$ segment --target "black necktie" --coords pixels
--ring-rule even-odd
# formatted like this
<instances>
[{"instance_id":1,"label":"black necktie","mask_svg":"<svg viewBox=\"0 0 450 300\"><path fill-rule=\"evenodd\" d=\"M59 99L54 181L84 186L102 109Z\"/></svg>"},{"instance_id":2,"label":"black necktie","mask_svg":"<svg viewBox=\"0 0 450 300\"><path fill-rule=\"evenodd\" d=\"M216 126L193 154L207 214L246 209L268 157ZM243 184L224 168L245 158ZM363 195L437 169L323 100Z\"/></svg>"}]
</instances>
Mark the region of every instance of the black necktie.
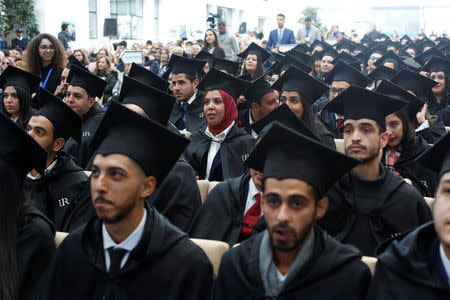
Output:
<instances>
[{"instance_id":1,"label":"black necktie","mask_svg":"<svg viewBox=\"0 0 450 300\"><path fill-rule=\"evenodd\" d=\"M116 248L115 250L113 247L109 248L108 249L108 250L110 258L110 267L108 273L110 277L114 277L118 275L120 271L121 267L120 267L123 257L127 252L127 250L120 248Z\"/></svg>"}]
</instances>

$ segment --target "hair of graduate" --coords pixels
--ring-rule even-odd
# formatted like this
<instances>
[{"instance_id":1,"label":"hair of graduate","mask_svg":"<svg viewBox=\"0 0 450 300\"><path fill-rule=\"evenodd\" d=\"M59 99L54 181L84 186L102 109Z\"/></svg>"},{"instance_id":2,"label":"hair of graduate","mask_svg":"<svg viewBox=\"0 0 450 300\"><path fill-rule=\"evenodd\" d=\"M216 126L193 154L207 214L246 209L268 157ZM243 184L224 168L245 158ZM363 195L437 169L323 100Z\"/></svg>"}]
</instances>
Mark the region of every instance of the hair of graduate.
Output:
<instances>
[{"instance_id":1,"label":"hair of graduate","mask_svg":"<svg viewBox=\"0 0 450 300\"><path fill-rule=\"evenodd\" d=\"M40 76L42 65L42 60L39 53L39 47L42 39L46 39L50 41L55 48L54 53L52 60L53 66L60 69L64 69L68 62L63 45L56 37L47 33L42 33L37 36L31 40L27 47L23 57L25 64L25 70L35 75Z\"/></svg>"},{"instance_id":2,"label":"hair of graduate","mask_svg":"<svg viewBox=\"0 0 450 300\"><path fill-rule=\"evenodd\" d=\"M257 53L253 51L248 51L250 52L246 55L255 55L257 58L257 64L254 77L252 76L254 80L258 78L264 74L263 62L261 62L260 58ZM250 72L246 69L245 62L247 58L246 56L243 63L244 65L243 73L241 74L247 74Z\"/></svg>"},{"instance_id":3,"label":"hair of graduate","mask_svg":"<svg viewBox=\"0 0 450 300\"><path fill-rule=\"evenodd\" d=\"M63 23L61 26L62 31L65 31L67 29L68 25L68 24Z\"/></svg>"},{"instance_id":4,"label":"hair of graduate","mask_svg":"<svg viewBox=\"0 0 450 300\"><path fill-rule=\"evenodd\" d=\"M73 53L74 56L76 52L80 52L82 55L83 59L81 63L84 65L88 65L89 63L89 61L87 57L85 52L83 51L81 50L83 49L76 49Z\"/></svg>"},{"instance_id":5,"label":"hair of graduate","mask_svg":"<svg viewBox=\"0 0 450 300\"><path fill-rule=\"evenodd\" d=\"M198 77L196 73L181 73L179 74L184 74L186 79L190 81L192 84L197 78L198 80ZM174 75L176 75L175 73Z\"/></svg>"},{"instance_id":6,"label":"hair of graduate","mask_svg":"<svg viewBox=\"0 0 450 300\"><path fill-rule=\"evenodd\" d=\"M285 19L285 15L281 13L277 14L277 17L282 16L280 17L284 17L282 18Z\"/></svg>"},{"instance_id":7,"label":"hair of graduate","mask_svg":"<svg viewBox=\"0 0 450 300\"><path fill-rule=\"evenodd\" d=\"M210 46L209 45L206 41L206 33L209 31L211 31L213 34L215 38L214 43L214 47L215 51L219 49L221 49L220 40L217 33L214 29L210 28L205 31L205 35L204 39L205 41L202 48L204 51L208 51Z\"/></svg>"},{"instance_id":8,"label":"hair of graduate","mask_svg":"<svg viewBox=\"0 0 450 300\"><path fill-rule=\"evenodd\" d=\"M399 145L401 147L402 155L408 157L414 150L418 137L415 133L415 129L414 125L410 122L406 108L403 108L393 113L395 115L400 119L403 128L401 141ZM389 147L388 145L385 147Z\"/></svg>"},{"instance_id":9,"label":"hair of graduate","mask_svg":"<svg viewBox=\"0 0 450 300\"><path fill-rule=\"evenodd\" d=\"M23 54L23 50L18 46L17 46L14 48L10 50L15 50L20 52L20 54Z\"/></svg>"},{"instance_id":10,"label":"hair of graduate","mask_svg":"<svg viewBox=\"0 0 450 300\"><path fill-rule=\"evenodd\" d=\"M317 191L313 186L308 183L308 185L310 188L310 190L314 197L315 203L316 205L322 198ZM267 178L263 178L262 183L262 190L264 193L265 189L265 182Z\"/></svg>"},{"instance_id":11,"label":"hair of graduate","mask_svg":"<svg viewBox=\"0 0 450 300\"><path fill-rule=\"evenodd\" d=\"M27 91L21 87L17 86L11 86L15 88L20 107L19 110L19 114L18 119L16 123L19 126L24 129L26 129L27 125L28 122L32 112L31 107L31 97L28 91ZM6 111L6 109L4 103L2 98L2 112L9 116L11 115ZM3 88L5 89L8 85L7 85Z\"/></svg>"},{"instance_id":12,"label":"hair of graduate","mask_svg":"<svg viewBox=\"0 0 450 300\"><path fill-rule=\"evenodd\" d=\"M450 105L450 76L444 72L445 82L445 86L443 92L443 100L442 98L440 105L443 107L448 107L446 106ZM438 102L435 100L435 96L433 92L433 91L429 91L425 96L427 104L428 103L431 101L433 101Z\"/></svg>"}]
</instances>

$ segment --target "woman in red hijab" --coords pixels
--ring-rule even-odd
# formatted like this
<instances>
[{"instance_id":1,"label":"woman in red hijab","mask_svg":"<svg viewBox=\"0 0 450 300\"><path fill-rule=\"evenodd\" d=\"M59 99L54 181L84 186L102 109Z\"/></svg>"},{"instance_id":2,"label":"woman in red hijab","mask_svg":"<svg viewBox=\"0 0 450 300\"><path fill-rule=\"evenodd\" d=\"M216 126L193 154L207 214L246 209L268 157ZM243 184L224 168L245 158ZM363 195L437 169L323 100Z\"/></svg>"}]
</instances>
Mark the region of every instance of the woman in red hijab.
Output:
<instances>
[{"instance_id":1,"label":"woman in red hijab","mask_svg":"<svg viewBox=\"0 0 450 300\"><path fill-rule=\"evenodd\" d=\"M239 128L236 122L238 112L236 106L235 101L249 84L249 83L212 68L199 84L197 88L205 91L203 105L203 113L208 124L191 134L191 142L185 152L185 157L197 173L200 179L207 179L210 181L220 181L239 176L248 171L243 164L254 145L254 138L243 129Z\"/></svg>"}]
</instances>

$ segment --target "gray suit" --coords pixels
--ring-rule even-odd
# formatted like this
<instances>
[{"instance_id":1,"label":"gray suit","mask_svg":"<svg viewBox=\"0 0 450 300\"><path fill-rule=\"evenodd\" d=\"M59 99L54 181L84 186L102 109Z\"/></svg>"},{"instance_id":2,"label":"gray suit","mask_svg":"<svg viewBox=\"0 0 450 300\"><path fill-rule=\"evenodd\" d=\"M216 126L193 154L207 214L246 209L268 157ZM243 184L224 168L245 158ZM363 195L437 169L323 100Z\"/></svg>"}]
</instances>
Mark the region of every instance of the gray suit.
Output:
<instances>
[{"instance_id":1,"label":"gray suit","mask_svg":"<svg viewBox=\"0 0 450 300\"><path fill-rule=\"evenodd\" d=\"M220 43L222 48L224 49L225 55L225 59L234 61L236 60L236 56L239 52L239 46L236 38L233 33L227 32L226 31L223 35L219 34Z\"/></svg>"},{"instance_id":2,"label":"gray suit","mask_svg":"<svg viewBox=\"0 0 450 300\"><path fill-rule=\"evenodd\" d=\"M309 34L309 38L310 38L308 42L310 45L316 40L321 40L321 35L320 30L316 27L312 25L311 24L311 29ZM306 32L305 27L303 24L298 30L296 36L296 42L300 44L301 43L305 43L306 41Z\"/></svg>"}]
</instances>

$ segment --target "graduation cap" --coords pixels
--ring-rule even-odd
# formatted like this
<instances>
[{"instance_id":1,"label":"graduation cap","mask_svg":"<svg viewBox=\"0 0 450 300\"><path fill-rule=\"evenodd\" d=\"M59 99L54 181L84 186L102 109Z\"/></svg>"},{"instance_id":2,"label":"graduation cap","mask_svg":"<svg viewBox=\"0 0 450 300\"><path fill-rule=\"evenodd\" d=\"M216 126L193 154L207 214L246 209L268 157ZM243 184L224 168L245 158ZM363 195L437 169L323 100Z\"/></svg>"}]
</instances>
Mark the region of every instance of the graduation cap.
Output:
<instances>
[{"instance_id":1,"label":"graduation cap","mask_svg":"<svg viewBox=\"0 0 450 300\"><path fill-rule=\"evenodd\" d=\"M257 43L252 42L245 50L238 54L236 55L239 57L243 59L245 59L249 54L253 54L257 56L258 57L258 61L262 61L260 62L263 63L270 57L270 53L265 49L256 44Z\"/></svg>"},{"instance_id":2,"label":"graduation cap","mask_svg":"<svg viewBox=\"0 0 450 300\"><path fill-rule=\"evenodd\" d=\"M337 43L335 48L339 51L340 50L346 49L350 51L351 52L354 47L354 43L350 41L347 39L343 39L338 43Z\"/></svg>"},{"instance_id":3,"label":"graduation cap","mask_svg":"<svg viewBox=\"0 0 450 300\"><path fill-rule=\"evenodd\" d=\"M222 71L224 70L230 74L235 75L239 69L240 65L240 63L228 60L215 57L214 56L212 67Z\"/></svg>"},{"instance_id":4,"label":"graduation cap","mask_svg":"<svg viewBox=\"0 0 450 300\"><path fill-rule=\"evenodd\" d=\"M222 90L226 92L230 95L236 100L250 84L250 82L234 77L218 70L213 67L208 73L201 81L196 88L204 91L215 90Z\"/></svg>"},{"instance_id":5,"label":"graduation cap","mask_svg":"<svg viewBox=\"0 0 450 300\"><path fill-rule=\"evenodd\" d=\"M213 64L214 55L204 50L201 50L195 57L195 59L200 60L206 61L209 65L210 66L214 65Z\"/></svg>"},{"instance_id":6,"label":"graduation cap","mask_svg":"<svg viewBox=\"0 0 450 300\"><path fill-rule=\"evenodd\" d=\"M424 101L418 98L404 89L388 80L383 80L380 84L376 89L377 92L388 95L395 98L403 100L409 102L406 108L407 113L410 120L415 120L417 114L422 108L425 103Z\"/></svg>"},{"instance_id":7,"label":"graduation cap","mask_svg":"<svg viewBox=\"0 0 450 300\"><path fill-rule=\"evenodd\" d=\"M440 51L445 55L446 55L447 58L450 58L450 44L447 44L447 45L441 48L439 48Z\"/></svg>"},{"instance_id":8,"label":"graduation cap","mask_svg":"<svg viewBox=\"0 0 450 300\"><path fill-rule=\"evenodd\" d=\"M408 91L413 91L417 97L421 98L435 86L437 85L437 82L426 77L418 73L414 72L402 67L400 71L390 80L395 83L402 88Z\"/></svg>"},{"instance_id":9,"label":"graduation cap","mask_svg":"<svg viewBox=\"0 0 450 300\"><path fill-rule=\"evenodd\" d=\"M419 50L417 46L413 43L415 42L411 42L407 44L400 50L400 55L403 56L411 57L411 56L407 51L408 49L412 49L414 50L416 55L420 54L419 53Z\"/></svg>"},{"instance_id":10,"label":"graduation cap","mask_svg":"<svg viewBox=\"0 0 450 300\"><path fill-rule=\"evenodd\" d=\"M407 44L408 43L412 42L412 40L409 36L405 34L405 35L400 38L400 42L401 41L405 39L407 40Z\"/></svg>"},{"instance_id":11,"label":"graduation cap","mask_svg":"<svg viewBox=\"0 0 450 300\"><path fill-rule=\"evenodd\" d=\"M370 73L369 72L368 77L377 82L380 80L387 79L389 80L393 78L396 73L397 75L397 71L391 68L382 65L378 67Z\"/></svg>"},{"instance_id":12,"label":"graduation cap","mask_svg":"<svg viewBox=\"0 0 450 300\"><path fill-rule=\"evenodd\" d=\"M306 54L306 52L310 51L309 50L309 47L304 44L297 44L295 47L290 50L290 51L294 51L294 52Z\"/></svg>"},{"instance_id":13,"label":"graduation cap","mask_svg":"<svg viewBox=\"0 0 450 300\"><path fill-rule=\"evenodd\" d=\"M312 56L305 53L293 51L292 50L287 53L294 57L299 61L303 63L303 64L307 66L312 67L314 66L314 59Z\"/></svg>"},{"instance_id":14,"label":"graduation cap","mask_svg":"<svg viewBox=\"0 0 450 300\"><path fill-rule=\"evenodd\" d=\"M247 103L258 102L267 94L273 92L274 90L270 84L265 78L265 75L263 75L257 79L250 84L245 90L243 93L244 96L247 101Z\"/></svg>"},{"instance_id":15,"label":"graduation cap","mask_svg":"<svg viewBox=\"0 0 450 300\"><path fill-rule=\"evenodd\" d=\"M122 154L134 160L143 170L146 176L155 176L158 187L160 185L188 144L189 140L180 135L170 131L163 126L156 122L138 114L118 103L113 101L110 105L93 138L90 144L91 148L96 151L93 157L98 153L104 156L112 154Z\"/></svg>"},{"instance_id":16,"label":"graduation cap","mask_svg":"<svg viewBox=\"0 0 450 300\"><path fill-rule=\"evenodd\" d=\"M401 45L400 44L393 41L389 39L387 39L383 44L386 49L391 48L389 47L393 47L396 50L398 50L403 46Z\"/></svg>"},{"instance_id":17,"label":"graduation cap","mask_svg":"<svg viewBox=\"0 0 450 300\"><path fill-rule=\"evenodd\" d=\"M47 152L27 133L20 127L12 121L11 121L9 117L4 114L0 114L0 156L2 160L13 168L17 176L19 182L23 181L27 173L33 169L36 169L40 175L44 173L47 156ZM10 201L14 199L1 199L4 201Z\"/></svg>"},{"instance_id":18,"label":"graduation cap","mask_svg":"<svg viewBox=\"0 0 450 300\"><path fill-rule=\"evenodd\" d=\"M444 58L438 57L434 57L421 69L429 73L435 72L439 72L441 71L445 73L443 74L450 75L450 60Z\"/></svg>"},{"instance_id":19,"label":"graduation cap","mask_svg":"<svg viewBox=\"0 0 450 300\"><path fill-rule=\"evenodd\" d=\"M60 99L45 89L41 87L39 91L40 101L43 106L32 115L41 115L48 119L52 124L55 130L54 136L58 138L62 137L66 142L71 137L79 143L81 143L82 125L82 117Z\"/></svg>"},{"instance_id":20,"label":"graduation cap","mask_svg":"<svg viewBox=\"0 0 450 300\"><path fill-rule=\"evenodd\" d=\"M360 43L356 43L353 48L352 51L353 52L358 51L362 51L360 52L364 53L368 51L368 48L362 44Z\"/></svg>"},{"instance_id":21,"label":"graduation cap","mask_svg":"<svg viewBox=\"0 0 450 300\"><path fill-rule=\"evenodd\" d=\"M147 85L151 86L162 91L167 91L168 87L169 87L170 83L146 68L137 64L133 62L130 69L128 76Z\"/></svg>"},{"instance_id":22,"label":"graduation cap","mask_svg":"<svg viewBox=\"0 0 450 300\"><path fill-rule=\"evenodd\" d=\"M306 73L300 69L294 66L290 66L287 70L272 86L272 88L281 92L286 91L295 91L299 93L302 99L302 104L308 103L311 105L317 99L326 91L328 90L328 86L327 86L320 81Z\"/></svg>"},{"instance_id":23,"label":"graduation cap","mask_svg":"<svg viewBox=\"0 0 450 300\"><path fill-rule=\"evenodd\" d=\"M347 156L329 148L310 138L304 135L286 127L278 122L274 122L267 131L260 141L254 148L245 163L247 167L254 169L263 173L263 181L267 178L274 178L278 179L295 178L306 182L313 187L321 198L339 178L359 164L359 160Z\"/></svg>"},{"instance_id":24,"label":"graduation cap","mask_svg":"<svg viewBox=\"0 0 450 300\"><path fill-rule=\"evenodd\" d=\"M385 64L383 63L389 62L394 64L394 69L397 70L403 65L403 60L397 55L392 51L387 51L382 57L377 60L374 64L377 67L383 65Z\"/></svg>"},{"instance_id":25,"label":"graduation cap","mask_svg":"<svg viewBox=\"0 0 450 300\"><path fill-rule=\"evenodd\" d=\"M293 65L307 73L311 72L312 68L299 60L294 56L289 53L285 55L285 56L281 61L273 65L270 71L275 74L279 74L284 71L286 71L289 67Z\"/></svg>"},{"instance_id":26,"label":"graduation cap","mask_svg":"<svg viewBox=\"0 0 450 300\"><path fill-rule=\"evenodd\" d=\"M360 70L360 63L356 58L345 52L341 52L338 56L337 59L340 60L353 67L356 69Z\"/></svg>"},{"instance_id":27,"label":"graduation cap","mask_svg":"<svg viewBox=\"0 0 450 300\"><path fill-rule=\"evenodd\" d=\"M368 61L367 57L364 53L360 53L354 56L354 58L358 60L359 63L364 65L366 68L367 64L367 60Z\"/></svg>"},{"instance_id":28,"label":"graduation cap","mask_svg":"<svg viewBox=\"0 0 450 300\"><path fill-rule=\"evenodd\" d=\"M386 50L384 46L378 45L369 49L366 56L370 58L373 54L377 53L382 56L385 54Z\"/></svg>"},{"instance_id":29,"label":"graduation cap","mask_svg":"<svg viewBox=\"0 0 450 300\"><path fill-rule=\"evenodd\" d=\"M322 59L322 52L316 52L313 54L313 58L315 62L317 61L321 61Z\"/></svg>"},{"instance_id":30,"label":"graduation cap","mask_svg":"<svg viewBox=\"0 0 450 300\"><path fill-rule=\"evenodd\" d=\"M372 80L366 76L361 72L353 67L338 59L334 67L327 75L325 79L325 82L331 85L335 81L344 81L352 85L358 85L356 86L366 87Z\"/></svg>"},{"instance_id":31,"label":"graduation cap","mask_svg":"<svg viewBox=\"0 0 450 300\"><path fill-rule=\"evenodd\" d=\"M236 78L249 82L253 81L253 78L250 73L246 73L236 77Z\"/></svg>"},{"instance_id":32,"label":"graduation cap","mask_svg":"<svg viewBox=\"0 0 450 300\"><path fill-rule=\"evenodd\" d=\"M325 50L325 49L330 47L330 45L318 39L317 39L311 44L310 49L313 50L317 47L318 47L318 46L322 48L322 51Z\"/></svg>"},{"instance_id":33,"label":"graduation cap","mask_svg":"<svg viewBox=\"0 0 450 300\"><path fill-rule=\"evenodd\" d=\"M39 85L42 80L41 78L35 75L23 70L13 66L9 66L0 74L0 88L4 88L8 86L18 86L24 89L29 93L32 94L38 91Z\"/></svg>"},{"instance_id":34,"label":"graduation cap","mask_svg":"<svg viewBox=\"0 0 450 300\"><path fill-rule=\"evenodd\" d=\"M416 46L421 49L422 52L426 47L434 47L437 45L434 42L427 38L421 40L416 43Z\"/></svg>"},{"instance_id":35,"label":"graduation cap","mask_svg":"<svg viewBox=\"0 0 450 300\"><path fill-rule=\"evenodd\" d=\"M206 62L202 60L194 59L189 58L176 55L171 55L171 57L168 65L168 69L170 69L172 74L178 74L182 73L187 74L198 75L203 68L206 63Z\"/></svg>"},{"instance_id":36,"label":"graduation cap","mask_svg":"<svg viewBox=\"0 0 450 300\"><path fill-rule=\"evenodd\" d=\"M445 173L450 171L450 133L448 133L442 138L432 147L418 156L416 160L421 164L427 168L432 170L439 174L440 179Z\"/></svg>"},{"instance_id":37,"label":"graduation cap","mask_svg":"<svg viewBox=\"0 0 450 300\"><path fill-rule=\"evenodd\" d=\"M426 64L431 58L436 57L445 58L445 55L435 47L433 47L422 53L416 56L414 59L422 65L422 66Z\"/></svg>"},{"instance_id":38,"label":"graduation cap","mask_svg":"<svg viewBox=\"0 0 450 300\"><path fill-rule=\"evenodd\" d=\"M66 66L66 68L70 69L72 65L75 65L81 68L85 68L85 67L79 60L75 58L73 54L68 57L68 60L69 62Z\"/></svg>"},{"instance_id":39,"label":"graduation cap","mask_svg":"<svg viewBox=\"0 0 450 300\"><path fill-rule=\"evenodd\" d=\"M277 62L281 61L285 55L280 53L274 52L272 52L272 56L274 61Z\"/></svg>"},{"instance_id":40,"label":"graduation cap","mask_svg":"<svg viewBox=\"0 0 450 300\"><path fill-rule=\"evenodd\" d=\"M403 59L403 66L406 67L406 68L416 72L420 72L421 67L420 63L417 62L414 58L410 57L407 57Z\"/></svg>"},{"instance_id":41,"label":"graduation cap","mask_svg":"<svg viewBox=\"0 0 450 300\"><path fill-rule=\"evenodd\" d=\"M125 76L123 82L119 98L119 102L126 105L127 103L134 104L142 108L149 118L154 121L166 126L176 99L175 97L160 90L133 79Z\"/></svg>"},{"instance_id":42,"label":"graduation cap","mask_svg":"<svg viewBox=\"0 0 450 300\"><path fill-rule=\"evenodd\" d=\"M321 53L321 58L322 60L324 56L329 56L333 58L334 59L336 59L339 54L338 52L331 47L327 47L329 48L323 50Z\"/></svg>"},{"instance_id":43,"label":"graduation cap","mask_svg":"<svg viewBox=\"0 0 450 300\"><path fill-rule=\"evenodd\" d=\"M365 118L373 120L384 127L385 127L385 117L390 114L400 109L408 104L408 102L391 97L380 93L356 86L351 86L327 104L324 108L329 111L340 115L344 115L344 120L352 119L357 120Z\"/></svg>"},{"instance_id":44,"label":"graduation cap","mask_svg":"<svg viewBox=\"0 0 450 300\"><path fill-rule=\"evenodd\" d=\"M71 86L78 86L84 89L90 97L95 96L101 98L103 94L104 89L106 88L107 82L99 77L91 73L84 68L80 68L72 64L67 80Z\"/></svg>"}]
</instances>

